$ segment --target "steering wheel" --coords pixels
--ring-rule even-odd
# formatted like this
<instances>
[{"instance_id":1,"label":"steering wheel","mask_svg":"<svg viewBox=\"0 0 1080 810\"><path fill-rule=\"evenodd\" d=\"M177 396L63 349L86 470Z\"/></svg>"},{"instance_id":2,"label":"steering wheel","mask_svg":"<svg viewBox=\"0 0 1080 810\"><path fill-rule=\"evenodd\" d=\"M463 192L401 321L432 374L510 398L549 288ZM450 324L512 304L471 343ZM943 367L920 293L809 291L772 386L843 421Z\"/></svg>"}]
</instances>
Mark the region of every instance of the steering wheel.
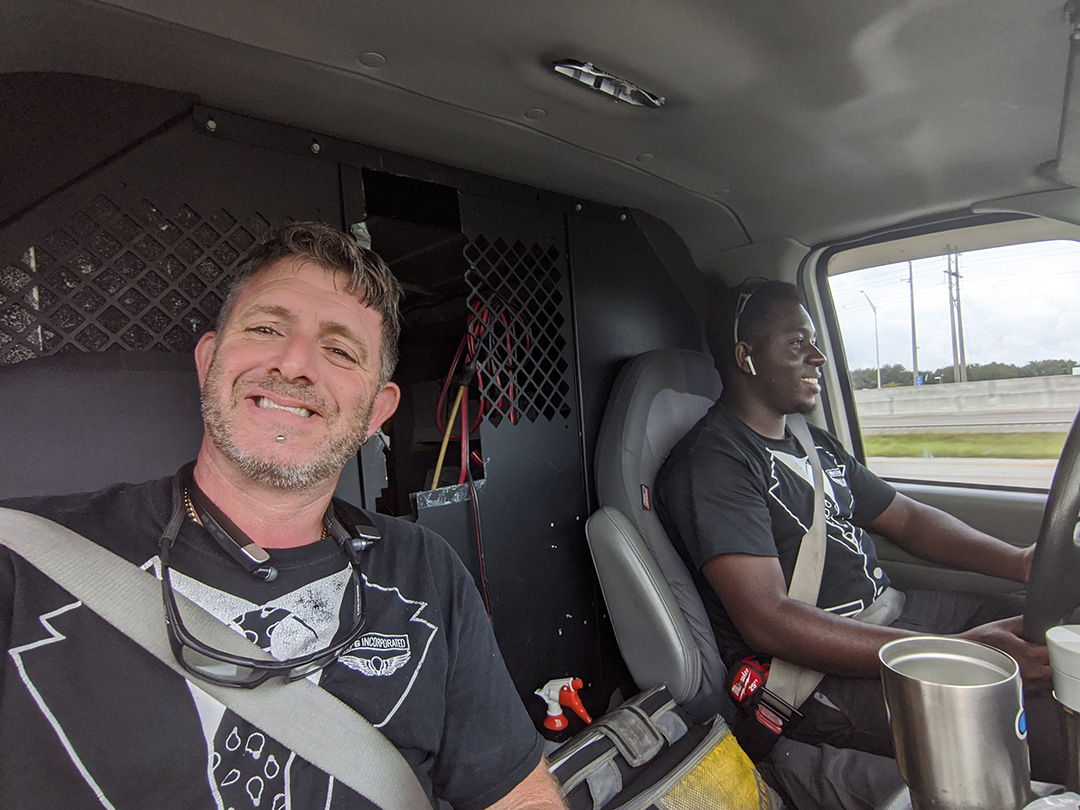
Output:
<instances>
[{"instance_id":1,"label":"steering wheel","mask_svg":"<svg viewBox=\"0 0 1080 810\"><path fill-rule=\"evenodd\" d=\"M1080 412L1069 433L1053 479L1037 540L1028 584L1024 615L1023 637L1030 642L1044 644L1046 631L1066 618L1080 603L1080 533L1077 528L1080 515Z\"/></svg>"}]
</instances>

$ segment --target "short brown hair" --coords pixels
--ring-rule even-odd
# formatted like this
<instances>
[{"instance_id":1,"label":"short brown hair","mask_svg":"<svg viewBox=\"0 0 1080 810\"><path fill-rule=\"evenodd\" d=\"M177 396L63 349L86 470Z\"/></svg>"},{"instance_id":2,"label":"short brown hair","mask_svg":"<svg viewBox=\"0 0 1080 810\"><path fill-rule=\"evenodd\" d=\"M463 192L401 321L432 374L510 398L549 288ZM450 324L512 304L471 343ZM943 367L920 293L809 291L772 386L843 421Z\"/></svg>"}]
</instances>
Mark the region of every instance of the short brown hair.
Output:
<instances>
[{"instance_id":1,"label":"short brown hair","mask_svg":"<svg viewBox=\"0 0 1080 810\"><path fill-rule=\"evenodd\" d=\"M349 236L325 224L313 222L296 222L284 226L254 248L235 270L217 319L216 330L221 331L227 322L244 287L257 274L281 259L296 257L316 263L329 272L338 272L348 276L344 291L356 296L360 303L378 313L382 319L379 383L384 385L392 376L398 360L398 342L400 334L399 302L402 294L402 287L383 259L374 252L359 245Z\"/></svg>"}]
</instances>

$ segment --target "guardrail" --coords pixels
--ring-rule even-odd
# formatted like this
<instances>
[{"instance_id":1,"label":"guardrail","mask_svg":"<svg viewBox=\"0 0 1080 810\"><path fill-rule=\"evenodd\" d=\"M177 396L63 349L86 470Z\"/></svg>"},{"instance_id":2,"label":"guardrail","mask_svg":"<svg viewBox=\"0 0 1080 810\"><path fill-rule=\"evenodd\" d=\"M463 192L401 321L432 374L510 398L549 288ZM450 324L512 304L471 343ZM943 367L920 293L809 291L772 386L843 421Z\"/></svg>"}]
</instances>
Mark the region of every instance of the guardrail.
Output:
<instances>
[{"instance_id":1,"label":"guardrail","mask_svg":"<svg viewBox=\"0 0 1080 810\"><path fill-rule=\"evenodd\" d=\"M1069 429L1080 407L1080 376L1053 376L861 390L854 392L861 429L864 434L924 432L1063 432Z\"/></svg>"}]
</instances>

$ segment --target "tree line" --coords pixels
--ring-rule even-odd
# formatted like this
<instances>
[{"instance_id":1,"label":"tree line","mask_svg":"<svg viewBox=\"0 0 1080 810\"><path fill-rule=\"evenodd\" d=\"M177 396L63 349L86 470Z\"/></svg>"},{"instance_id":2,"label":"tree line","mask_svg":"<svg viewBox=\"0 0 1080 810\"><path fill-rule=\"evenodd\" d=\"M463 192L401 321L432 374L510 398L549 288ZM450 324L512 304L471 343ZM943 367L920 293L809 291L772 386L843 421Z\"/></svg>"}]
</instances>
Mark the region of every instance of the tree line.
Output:
<instances>
[{"instance_id":1,"label":"tree line","mask_svg":"<svg viewBox=\"0 0 1080 810\"><path fill-rule=\"evenodd\" d=\"M1071 374L1078 364L1075 360L1052 359L1027 362L1023 367L1008 363L968 364L967 369L967 378L969 382L984 380L1004 379ZM881 366L881 387L913 386L912 372L902 364L890 364ZM852 386L856 389L869 389L877 387L877 368L855 368L851 373ZM932 371L919 371L925 385L955 382L954 370L952 365Z\"/></svg>"}]
</instances>

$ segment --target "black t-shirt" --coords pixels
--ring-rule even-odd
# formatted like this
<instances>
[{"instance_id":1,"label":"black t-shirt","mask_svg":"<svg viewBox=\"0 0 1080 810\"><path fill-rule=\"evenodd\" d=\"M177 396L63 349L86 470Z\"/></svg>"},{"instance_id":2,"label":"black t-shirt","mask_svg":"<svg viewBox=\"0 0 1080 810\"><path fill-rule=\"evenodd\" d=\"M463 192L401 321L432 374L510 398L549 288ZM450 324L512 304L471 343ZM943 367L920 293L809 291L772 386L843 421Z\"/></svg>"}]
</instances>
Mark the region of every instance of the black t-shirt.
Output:
<instances>
[{"instance_id":1,"label":"black t-shirt","mask_svg":"<svg viewBox=\"0 0 1080 810\"><path fill-rule=\"evenodd\" d=\"M763 437L746 426L726 405L718 402L673 449L659 472L656 483L658 512L675 546L691 570L713 626L721 655L729 667L752 651L735 628L721 601L701 572L702 565L717 555L735 553L777 557L789 585L801 540L812 522L814 510L813 477L806 455L790 431L781 441ZM871 604L890 582L879 565L873 540L862 528L882 513L895 496L895 490L854 459L831 434L810 425L824 473L827 538L826 556L817 607L839 615L852 616Z\"/></svg>"},{"instance_id":2,"label":"black t-shirt","mask_svg":"<svg viewBox=\"0 0 1080 810\"><path fill-rule=\"evenodd\" d=\"M0 673L0 808L148 807L169 808L368 808L372 805L246 722L111 627L18 556L0 547L0 640L6 653ZM495 803L526 777L539 762L543 746L509 678L475 586L451 548L432 532L402 520L366 513L383 538L362 557L367 619L362 637L318 676L320 684L379 728L404 755L430 796L447 800L459 810L475 810ZM194 522L186 518L170 555L171 585L280 659L324 647L352 621L355 596L350 564L333 538L299 548L271 551L278 578L269 584L246 573ZM95 494L15 501L4 504L56 520L159 577L158 542L172 509L171 478L135 485L116 485Z\"/></svg>"}]
</instances>

